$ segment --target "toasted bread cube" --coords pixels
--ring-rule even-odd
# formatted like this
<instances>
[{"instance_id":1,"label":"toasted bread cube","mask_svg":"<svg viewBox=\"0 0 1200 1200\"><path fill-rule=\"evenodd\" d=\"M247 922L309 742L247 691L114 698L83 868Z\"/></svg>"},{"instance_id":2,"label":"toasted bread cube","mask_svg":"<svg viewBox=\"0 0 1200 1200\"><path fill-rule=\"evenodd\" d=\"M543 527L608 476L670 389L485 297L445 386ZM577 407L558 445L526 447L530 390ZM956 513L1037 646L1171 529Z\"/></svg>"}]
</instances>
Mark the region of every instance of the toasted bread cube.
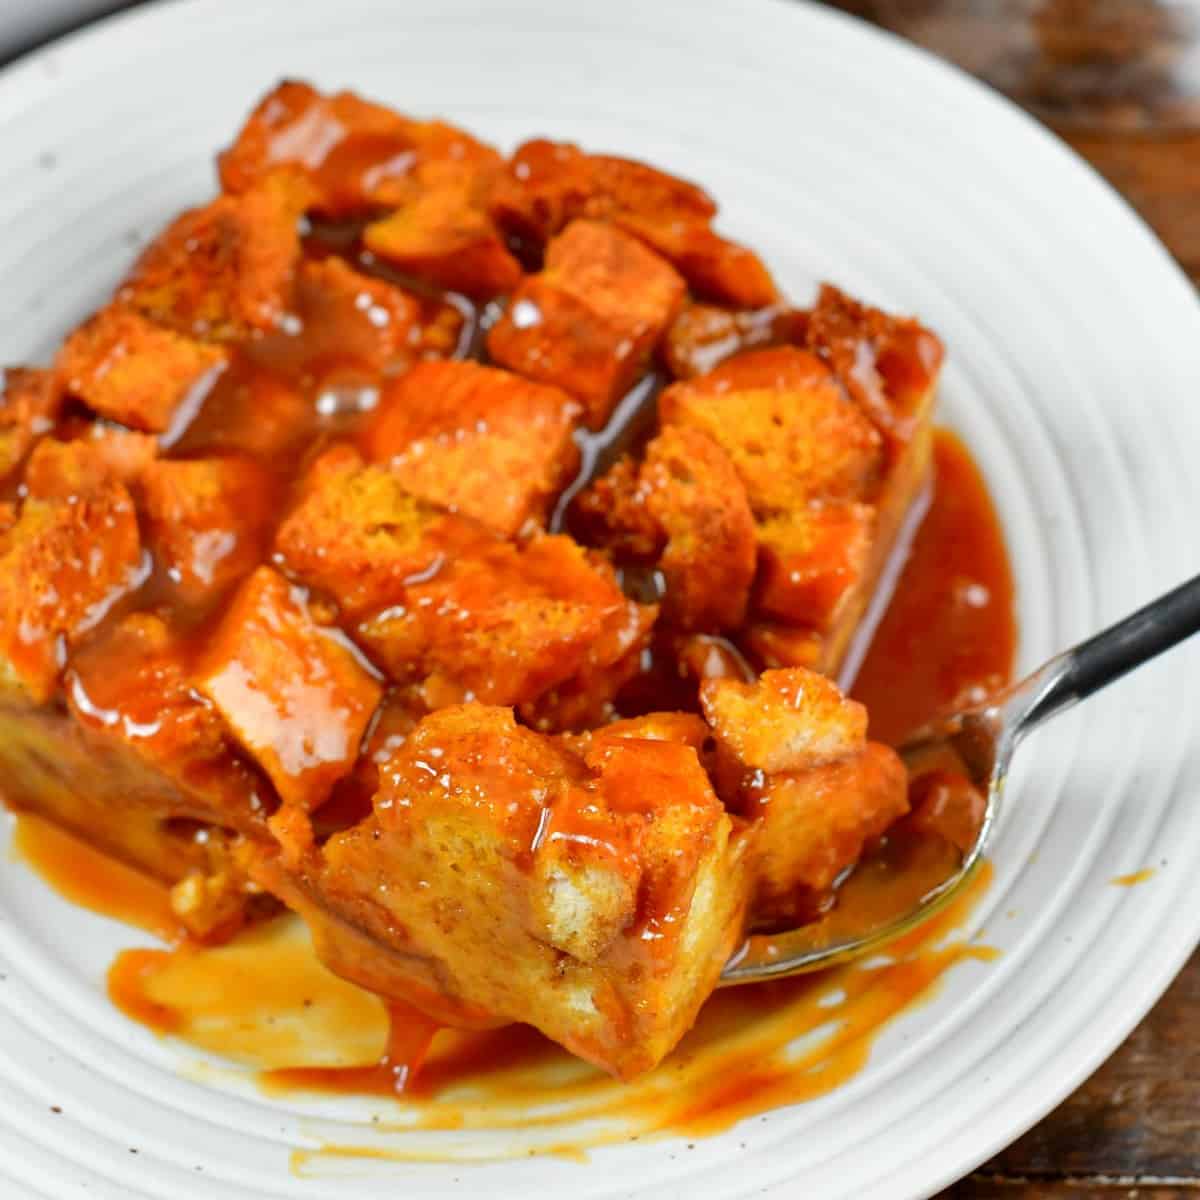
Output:
<instances>
[{"instance_id":1,"label":"toasted bread cube","mask_svg":"<svg viewBox=\"0 0 1200 1200\"><path fill-rule=\"evenodd\" d=\"M224 870L193 870L172 886L170 893L171 910L187 931L191 940L211 945L223 944L235 935L246 923L248 899L257 891L231 862Z\"/></svg>"},{"instance_id":2,"label":"toasted bread cube","mask_svg":"<svg viewBox=\"0 0 1200 1200\"><path fill-rule=\"evenodd\" d=\"M228 356L223 348L201 343L157 325L129 308L114 303L99 311L68 337L58 356L56 367L63 387L98 414L120 424L151 433L166 433L181 418L185 419L225 365Z\"/></svg>"},{"instance_id":3,"label":"toasted bread cube","mask_svg":"<svg viewBox=\"0 0 1200 1200\"><path fill-rule=\"evenodd\" d=\"M685 427L666 428L648 447L641 471L642 486L646 488L646 509L665 531L668 539L659 564L665 577L664 616L682 629L714 631L736 627L743 620L756 565L756 543L754 525L745 490L731 461L719 445L702 432Z\"/></svg>"},{"instance_id":4,"label":"toasted bread cube","mask_svg":"<svg viewBox=\"0 0 1200 1200\"><path fill-rule=\"evenodd\" d=\"M352 772L337 783L329 799L313 813L307 831L300 827L300 838L306 845L314 837L322 840L330 834L347 829L369 815L372 808L371 801L380 784L379 773L384 764L397 752L429 710L421 699L419 686L389 688L373 716ZM293 848L297 840L292 829Z\"/></svg>"},{"instance_id":5,"label":"toasted bread cube","mask_svg":"<svg viewBox=\"0 0 1200 1200\"><path fill-rule=\"evenodd\" d=\"M712 199L697 186L636 161L609 156L586 154L573 144L534 139L521 145L509 160L507 174L494 191L491 210L503 227L522 239L542 243L577 218L608 219L618 212L658 212L670 220L706 223L717 211Z\"/></svg>"},{"instance_id":6,"label":"toasted bread cube","mask_svg":"<svg viewBox=\"0 0 1200 1200\"><path fill-rule=\"evenodd\" d=\"M606 622L605 628L588 646L581 663L569 676L521 705L521 715L532 726L543 731L565 731L592 728L613 720L616 714L615 701L622 688L639 672L658 612L657 607L626 600L620 619Z\"/></svg>"},{"instance_id":7,"label":"toasted bread cube","mask_svg":"<svg viewBox=\"0 0 1200 1200\"><path fill-rule=\"evenodd\" d=\"M602 429L621 395L629 390L641 367L633 361L633 343L596 317L586 302L559 289L539 275L525 277L513 294L507 309L487 334L488 353L495 362L531 379L561 388L583 405L585 422L591 429Z\"/></svg>"},{"instance_id":8,"label":"toasted bread cube","mask_svg":"<svg viewBox=\"0 0 1200 1200\"><path fill-rule=\"evenodd\" d=\"M241 831L262 834L268 791L236 755L228 730L213 706L191 688L189 647L178 636L172 635L161 618L149 613L134 613L72 655L64 680L64 689L73 717L86 732L91 745L141 762L157 782L158 802L175 815L216 822Z\"/></svg>"},{"instance_id":9,"label":"toasted bread cube","mask_svg":"<svg viewBox=\"0 0 1200 1200\"><path fill-rule=\"evenodd\" d=\"M590 158L575 145L539 138L523 143L512 155L494 186L489 210L499 226L511 235L528 243L541 246L574 219L587 215L604 216L600 213L587 214L588 207L595 204Z\"/></svg>"},{"instance_id":10,"label":"toasted bread cube","mask_svg":"<svg viewBox=\"0 0 1200 1200\"><path fill-rule=\"evenodd\" d=\"M331 216L348 215L392 202L415 164L431 159L499 162L499 154L463 131L439 121L416 121L345 91L326 96L303 82L284 81L264 97L239 133L235 143L219 157L221 185L230 193L242 193L280 165L305 172L314 190L313 206Z\"/></svg>"},{"instance_id":11,"label":"toasted bread cube","mask_svg":"<svg viewBox=\"0 0 1200 1200\"><path fill-rule=\"evenodd\" d=\"M494 190L491 209L502 226L526 241L542 242L576 218L609 220L634 234L673 263L697 294L739 306L758 307L771 303L778 294L765 267L753 252L721 238L709 228L717 206L701 188L643 163L614 156L585 154L574 145L537 139L521 146L510 161L508 174Z\"/></svg>"},{"instance_id":12,"label":"toasted bread cube","mask_svg":"<svg viewBox=\"0 0 1200 1200\"><path fill-rule=\"evenodd\" d=\"M760 570L755 597L755 609L769 617L827 632L836 627L855 589L861 585L870 562L876 526L876 509L866 504L812 506L768 519L759 525Z\"/></svg>"},{"instance_id":13,"label":"toasted bread cube","mask_svg":"<svg viewBox=\"0 0 1200 1200\"><path fill-rule=\"evenodd\" d=\"M685 289L675 272L657 256L619 230L595 221L574 221L550 243L546 252L543 278L558 289L583 301L598 319L618 328L634 339L655 341L681 306Z\"/></svg>"},{"instance_id":14,"label":"toasted bread cube","mask_svg":"<svg viewBox=\"0 0 1200 1200\"><path fill-rule=\"evenodd\" d=\"M924 422L944 357L944 348L937 336L912 319L896 318L852 299L828 284L821 287L817 303L807 318L807 345L830 365L847 390L885 436L890 446L903 446L912 439Z\"/></svg>"},{"instance_id":15,"label":"toasted bread cube","mask_svg":"<svg viewBox=\"0 0 1200 1200\"><path fill-rule=\"evenodd\" d=\"M266 469L251 459L232 457L190 460L163 460L150 464L140 476L140 498L150 546L181 596L193 602L219 594L230 584L245 575L262 561L273 522L276 484Z\"/></svg>"},{"instance_id":16,"label":"toasted bread cube","mask_svg":"<svg viewBox=\"0 0 1200 1200\"><path fill-rule=\"evenodd\" d=\"M650 713L637 717L620 720L574 735L564 735L563 740L579 754L586 755L592 748L601 746L613 739L631 739L643 741L664 741L690 747L699 753L712 736L710 728L701 717L694 713L670 711Z\"/></svg>"},{"instance_id":17,"label":"toasted bread cube","mask_svg":"<svg viewBox=\"0 0 1200 1200\"><path fill-rule=\"evenodd\" d=\"M509 292L521 281L521 266L506 246L486 209L494 169L477 163L435 159L416 168L409 188L394 212L367 226L362 238L367 249L401 271L480 300Z\"/></svg>"},{"instance_id":18,"label":"toasted bread cube","mask_svg":"<svg viewBox=\"0 0 1200 1200\"><path fill-rule=\"evenodd\" d=\"M640 610L623 596L610 573L593 564L582 549L563 536L539 536L519 547L497 539L452 558L431 578L407 586L401 603L368 619L358 628L358 639L396 681L425 676L424 695L431 709L473 698L487 703L522 704L590 668L608 665L593 661L600 650L615 657Z\"/></svg>"},{"instance_id":19,"label":"toasted bread cube","mask_svg":"<svg viewBox=\"0 0 1200 1200\"><path fill-rule=\"evenodd\" d=\"M841 873L858 860L867 842L882 835L892 823L908 812L907 775L904 765L893 749L871 742L861 752L844 759L796 773L771 776L742 813L758 822L758 858L756 895L752 903L752 919L756 922L792 920L812 910L812 898L828 893Z\"/></svg>"},{"instance_id":20,"label":"toasted bread cube","mask_svg":"<svg viewBox=\"0 0 1200 1200\"><path fill-rule=\"evenodd\" d=\"M24 483L29 495L44 499L77 497L110 481L130 485L140 478L157 457L158 449L157 439L151 436L97 425L88 427L84 435L66 442L48 436L38 442L25 464Z\"/></svg>"},{"instance_id":21,"label":"toasted bread cube","mask_svg":"<svg viewBox=\"0 0 1200 1200\"><path fill-rule=\"evenodd\" d=\"M222 342L244 339L254 332L274 329L288 310L300 248L298 221L313 197L310 185L297 173L268 174L239 196L221 196L205 206L182 214L147 248L118 292L119 301L178 333L203 341Z\"/></svg>"},{"instance_id":22,"label":"toasted bread cube","mask_svg":"<svg viewBox=\"0 0 1200 1200\"><path fill-rule=\"evenodd\" d=\"M0 396L0 484L16 473L35 440L52 429L61 405L62 396L55 373L49 369L11 367L3 371L3 392Z\"/></svg>"},{"instance_id":23,"label":"toasted bread cube","mask_svg":"<svg viewBox=\"0 0 1200 1200\"><path fill-rule=\"evenodd\" d=\"M621 227L640 238L674 265L697 297L743 308L761 308L776 302L780 296L769 271L758 255L746 247L719 236L705 223L684 223L663 218L660 214L637 212L617 214L613 219Z\"/></svg>"},{"instance_id":24,"label":"toasted bread cube","mask_svg":"<svg viewBox=\"0 0 1200 1200\"><path fill-rule=\"evenodd\" d=\"M572 501L568 510L570 530L582 543L603 548L618 561L650 564L660 556L667 538L661 524L651 515L646 505L647 493L639 484L640 464L628 455L622 455L604 474L593 480Z\"/></svg>"},{"instance_id":25,"label":"toasted bread cube","mask_svg":"<svg viewBox=\"0 0 1200 1200\"><path fill-rule=\"evenodd\" d=\"M660 397L660 417L665 425L684 425L705 432L725 450L736 467L756 517L790 511L814 499L855 500L869 497L882 469L881 437L857 405L848 400L828 369L817 357L792 347L751 351L729 360L705 376L672 385Z\"/></svg>"},{"instance_id":26,"label":"toasted bread cube","mask_svg":"<svg viewBox=\"0 0 1200 1200\"><path fill-rule=\"evenodd\" d=\"M584 403L588 425L599 429L607 420L617 400L631 387L683 300L686 286L672 267L632 237L611 226L591 221L575 221L548 246L543 273L521 282L501 320L488 332L488 350L495 361L531 378L558 385Z\"/></svg>"},{"instance_id":27,"label":"toasted bread cube","mask_svg":"<svg viewBox=\"0 0 1200 1200\"><path fill-rule=\"evenodd\" d=\"M65 653L102 620L115 602L140 583L145 574L134 504L127 490L119 483L109 482L65 498L26 497L17 520L0 541L0 691L41 705L53 697Z\"/></svg>"},{"instance_id":28,"label":"toasted bread cube","mask_svg":"<svg viewBox=\"0 0 1200 1200\"><path fill-rule=\"evenodd\" d=\"M543 523L554 498L578 468L579 453L572 435L579 408L564 392L493 368L459 361L422 363L395 379L386 389L362 439L369 459L385 464L408 492L453 511L461 512L506 535L514 535L529 522Z\"/></svg>"},{"instance_id":29,"label":"toasted bread cube","mask_svg":"<svg viewBox=\"0 0 1200 1200\"><path fill-rule=\"evenodd\" d=\"M727 678L705 680L700 689L702 709L721 746L745 767L773 773L799 771L833 762L860 751L866 743L867 711L861 704L845 698L833 682L811 671L799 669L765 671L754 684Z\"/></svg>"},{"instance_id":30,"label":"toasted bread cube","mask_svg":"<svg viewBox=\"0 0 1200 1200\"><path fill-rule=\"evenodd\" d=\"M816 630L768 621L751 621L746 624L738 635L739 647L754 665L763 670L799 667L811 670L822 670L825 659L825 640Z\"/></svg>"},{"instance_id":31,"label":"toasted bread cube","mask_svg":"<svg viewBox=\"0 0 1200 1200\"><path fill-rule=\"evenodd\" d=\"M642 464L635 471L629 459L622 459L582 494L572 509L572 525L583 537L606 546L621 561L656 561L664 581L663 612L667 621L681 629L717 631L742 624L756 570L757 542L755 524L741 480L725 450L707 434L686 426L668 426L648 444Z\"/></svg>"},{"instance_id":32,"label":"toasted bread cube","mask_svg":"<svg viewBox=\"0 0 1200 1200\"><path fill-rule=\"evenodd\" d=\"M259 880L288 896L320 930L316 942L327 964L356 981L453 1023L526 1021L588 1060L626 1079L654 1067L688 1029L738 938L749 882L748 843L722 808L690 747L659 741L615 738L583 759L553 740L518 726L507 711L467 704L426 717L383 771L371 819L334 837L294 873L265 856L256 863Z\"/></svg>"},{"instance_id":33,"label":"toasted bread cube","mask_svg":"<svg viewBox=\"0 0 1200 1200\"><path fill-rule=\"evenodd\" d=\"M300 595L273 568L261 567L241 585L195 672L194 686L215 705L240 743L262 766L284 803L309 811L325 800L336 781L349 772L358 754L360 743L383 689L336 633L317 625Z\"/></svg>"},{"instance_id":34,"label":"toasted bread cube","mask_svg":"<svg viewBox=\"0 0 1200 1200\"><path fill-rule=\"evenodd\" d=\"M300 484L300 499L277 532L276 548L289 572L305 583L331 593L349 617L404 601L408 584L428 578L477 543L490 545L494 538L472 522L439 512L407 491L386 468L367 465L353 448L339 445L318 458Z\"/></svg>"},{"instance_id":35,"label":"toasted bread cube","mask_svg":"<svg viewBox=\"0 0 1200 1200\"><path fill-rule=\"evenodd\" d=\"M303 367L316 376L326 375L332 367L351 367L377 374L407 363L420 337L421 305L417 298L393 284L353 269L341 258L331 256L321 260L304 262L298 272L297 309L304 331L303 339L288 339L303 356Z\"/></svg>"},{"instance_id":36,"label":"toasted bread cube","mask_svg":"<svg viewBox=\"0 0 1200 1200\"><path fill-rule=\"evenodd\" d=\"M671 375L677 379L690 379L707 373L733 355L755 348L791 344L804 345L808 314L802 310L775 305L757 309L733 309L705 303L689 303L683 308L668 330L662 349L663 360Z\"/></svg>"}]
</instances>

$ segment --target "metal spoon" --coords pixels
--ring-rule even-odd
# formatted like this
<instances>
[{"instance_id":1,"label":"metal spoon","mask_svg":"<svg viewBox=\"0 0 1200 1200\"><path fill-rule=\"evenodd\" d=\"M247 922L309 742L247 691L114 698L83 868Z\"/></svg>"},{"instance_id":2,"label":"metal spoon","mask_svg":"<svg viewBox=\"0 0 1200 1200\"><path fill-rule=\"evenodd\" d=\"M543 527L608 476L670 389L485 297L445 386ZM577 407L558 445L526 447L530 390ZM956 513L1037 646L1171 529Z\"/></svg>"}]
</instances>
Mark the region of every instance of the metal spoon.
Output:
<instances>
[{"instance_id":1,"label":"metal spoon","mask_svg":"<svg viewBox=\"0 0 1200 1200\"><path fill-rule=\"evenodd\" d=\"M822 969L875 951L936 913L957 895L981 862L996 819L1013 753L1026 735L1041 724L1200 630L1200 575L1081 644L1054 657L1022 681L982 703L939 720L910 739L899 751L910 764L931 753L956 755L971 780L988 798L976 840L954 873L920 897L910 911L873 927L820 939L804 927L768 937L749 938L723 969L721 985L749 983Z\"/></svg>"}]
</instances>

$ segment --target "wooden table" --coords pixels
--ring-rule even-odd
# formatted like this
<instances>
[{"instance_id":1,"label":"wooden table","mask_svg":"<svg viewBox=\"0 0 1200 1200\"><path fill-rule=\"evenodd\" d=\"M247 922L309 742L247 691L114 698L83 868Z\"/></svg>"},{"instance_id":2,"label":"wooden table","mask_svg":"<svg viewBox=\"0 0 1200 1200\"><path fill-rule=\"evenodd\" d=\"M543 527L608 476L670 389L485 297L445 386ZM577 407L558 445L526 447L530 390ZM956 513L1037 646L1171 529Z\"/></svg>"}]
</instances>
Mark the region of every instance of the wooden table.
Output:
<instances>
[{"instance_id":1,"label":"wooden table","mask_svg":"<svg viewBox=\"0 0 1200 1200\"><path fill-rule=\"evenodd\" d=\"M839 0L838 6L898 32L954 60L1021 103L1062 136L1116 186L1152 226L1195 283L1200 287L1200 0L1158 4L1151 0ZM1095 1076L1033 1130L938 1200L1116 1200L1198 1200L1200 1196L1200 951L1149 1016ZM1195 50L1190 73L1183 53Z\"/></svg>"}]
</instances>

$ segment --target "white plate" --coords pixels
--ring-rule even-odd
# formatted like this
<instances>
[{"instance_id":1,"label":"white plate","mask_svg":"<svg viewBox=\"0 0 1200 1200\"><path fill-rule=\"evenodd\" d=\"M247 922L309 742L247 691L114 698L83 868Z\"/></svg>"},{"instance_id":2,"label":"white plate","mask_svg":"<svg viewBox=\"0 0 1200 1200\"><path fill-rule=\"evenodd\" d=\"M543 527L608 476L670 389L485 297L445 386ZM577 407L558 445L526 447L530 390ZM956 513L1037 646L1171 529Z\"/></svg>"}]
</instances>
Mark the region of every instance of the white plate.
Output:
<instances>
[{"instance_id":1,"label":"white plate","mask_svg":"<svg viewBox=\"0 0 1200 1200\"><path fill-rule=\"evenodd\" d=\"M137 10L49 48L0 76L0 130L7 184L0 196L0 358L43 359L66 328L101 300L150 231L213 188L212 158L258 95L284 73L358 90L416 113L439 113L507 146L537 131L647 158L707 184L722 201L724 228L758 246L797 296L826 276L886 306L919 312L949 343L942 412L976 450L1001 508L1018 572L1023 666L1029 666L1200 568L1200 307L1181 275L1144 227L1082 163L1008 104L920 52L820 8L785 3L471 0L265 0L243 5L201 0ZM695 1144L630 1145L599 1152L587 1166L551 1158L476 1167L355 1163L341 1179L299 1180L288 1173L288 1149L354 1130L178 1073L187 1058L120 1018L104 999L100 979L113 950L134 940L128 931L64 905L18 865L4 865L0 881L0 1194L6 1197L190 1198L537 1195L554 1185L577 1197L924 1196L969 1170L1033 1123L1101 1062L1159 996L1200 935L1193 881L1200 866L1200 739L1196 647L1154 665L1068 716L1023 750L996 853L996 880L978 916L1001 960L955 968L935 1002L910 1012L880 1039L867 1069L839 1092ZM1153 880L1127 891L1109 879L1148 865Z\"/></svg>"}]
</instances>

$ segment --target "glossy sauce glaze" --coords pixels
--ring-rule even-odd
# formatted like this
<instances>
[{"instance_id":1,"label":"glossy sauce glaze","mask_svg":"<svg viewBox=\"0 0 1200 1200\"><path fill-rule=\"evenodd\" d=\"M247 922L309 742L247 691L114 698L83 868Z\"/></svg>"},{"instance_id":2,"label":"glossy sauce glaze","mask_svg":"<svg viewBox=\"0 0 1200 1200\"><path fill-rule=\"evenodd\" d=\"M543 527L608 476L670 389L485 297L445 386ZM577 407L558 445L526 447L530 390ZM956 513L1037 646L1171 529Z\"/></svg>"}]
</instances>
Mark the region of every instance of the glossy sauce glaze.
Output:
<instances>
[{"instance_id":1,"label":"glossy sauce glaze","mask_svg":"<svg viewBox=\"0 0 1200 1200\"><path fill-rule=\"evenodd\" d=\"M388 1113L396 1128L442 1131L463 1128L526 1130L529 1149L576 1149L655 1130L702 1134L726 1128L742 1117L823 1094L848 1079L866 1063L873 1040L891 1018L922 996L962 958L988 958L986 947L946 939L961 925L988 882L985 870L954 905L892 946L884 959L775 983L721 990L709 1000L696 1027L662 1067L632 1084L618 1084L570 1056L527 1026L469 1033L432 1027L427 1020L348 985L319 965L304 927L292 916L252 928L224 947L125 951L108 976L110 997L128 1017L258 1069L260 1085L270 1093L324 1093L404 1100ZM948 705L1009 679L1015 644L1012 580L997 519L970 454L955 437L942 431L936 442L934 499L854 692L871 708L874 735L897 740ZM815 938L900 911L957 865L947 843L911 832L892 836L843 882L838 903L813 931ZM17 852L72 899L170 937L163 890L156 884L82 887L107 861L73 840L21 817ZM595 1116L608 1119L603 1131L581 1138L565 1127ZM391 1148L327 1147L326 1154L398 1154ZM440 1147L404 1150L417 1157L448 1154ZM803 1034L812 1038L798 1057L787 1049ZM300 1154L298 1169L316 1169Z\"/></svg>"},{"instance_id":2,"label":"glossy sauce glaze","mask_svg":"<svg viewBox=\"0 0 1200 1200\"><path fill-rule=\"evenodd\" d=\"M981 474L966 446L951 431L938 430L934 455L934 500L913 543L910 557L851 693L869 709L871 736L895 746L939 713L976 701L1010 681L1017 642L1013 579L1000 525Z\"/></svg>"}]
</instances>

